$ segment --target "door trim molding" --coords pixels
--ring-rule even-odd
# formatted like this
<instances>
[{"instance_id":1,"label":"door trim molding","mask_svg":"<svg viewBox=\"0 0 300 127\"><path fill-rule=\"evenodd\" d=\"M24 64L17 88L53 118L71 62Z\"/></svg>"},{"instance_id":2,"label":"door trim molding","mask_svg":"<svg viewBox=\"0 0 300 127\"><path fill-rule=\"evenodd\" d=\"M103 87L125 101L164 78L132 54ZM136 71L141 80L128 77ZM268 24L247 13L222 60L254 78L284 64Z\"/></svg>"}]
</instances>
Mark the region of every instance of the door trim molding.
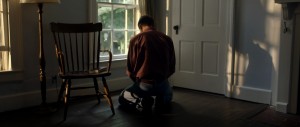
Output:
<instances>
[{"instance_id":1,"label":"door trim molding","mask_svg":"<svg viewBox=\"0 0 300 127\"><path fill-rule=\"evenodd\" d=\"M233 95L234 78L234 74L235 70L234 71L235 55L235 45L236 45L234 41L234 32L235 26L234 28L235 21L234 23L235 13L235 0L228 0L227 3L227 14L229 18L227 20L226 29L226 33L229 33L226 35L226 39L228 47L226 53L227 56L226 63L229 63L228 64L224 66L226 71L228 72L226 73L231 75L226 75L224 76L228 76L224 78L226 79L227 78L224 83L224 95L227 97L232 97ZM227 71L226 69L227 67Z\"/></svg>"}]
</instances>

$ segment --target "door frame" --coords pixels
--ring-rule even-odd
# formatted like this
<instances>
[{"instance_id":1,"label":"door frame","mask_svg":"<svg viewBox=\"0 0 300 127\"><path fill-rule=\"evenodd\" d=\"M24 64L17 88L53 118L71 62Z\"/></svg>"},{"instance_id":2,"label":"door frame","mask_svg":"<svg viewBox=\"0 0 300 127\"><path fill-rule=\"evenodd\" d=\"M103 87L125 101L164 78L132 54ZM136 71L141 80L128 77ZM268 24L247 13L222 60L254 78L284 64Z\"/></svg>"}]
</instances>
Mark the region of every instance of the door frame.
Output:
<instances>
[{"instance_id":1,"label":"door frame","mask_svg":"<svg viewBox=\"0 0 300 127\"><path fill-rule=\"evenodd\" d=\"M293 30L294 28L292 35L291 61L291 65L290 74L291 74L290 79L289 98L289 103L287 107L287 111L288 113L297 114L299 115L300 113L300 97L299 99L300 91L300 80L299 82L300 76L300 54L299 56L300 50L300 37L296 36L296 35L300 33L300 24L296 22L300 19L300 4L298 4L295 11L294 12L292 21L293 23Z\"/></svg>"},{"instance_id":2,"label":"door frame","mask_svg":"<svg viewBox=\"0 0 300 127\"><path fill-rule=\"evenodd\" d=\"M226 44L224 57L226 57L225 63L226 63L223 69L225 70L225 74L226 74L224 78L225 79L223 84L225 89L224 90L224 95L227 97L232 97L234 81L234 71L235 51L235 45L236 45L234 41L234 29L235 9L235 0L227 0L227 9L226 7L227 14L226 25L225 29L226 33ZM173 16L173 0L168 1L170 5L170 9L169 13L167 13L169 17L168 32L171 37L172 37L173 27L172 28L173 24L172 19L173 19L172 14ZM170 82L173 82L171 76Z\"/></svg>"}]
</instances>

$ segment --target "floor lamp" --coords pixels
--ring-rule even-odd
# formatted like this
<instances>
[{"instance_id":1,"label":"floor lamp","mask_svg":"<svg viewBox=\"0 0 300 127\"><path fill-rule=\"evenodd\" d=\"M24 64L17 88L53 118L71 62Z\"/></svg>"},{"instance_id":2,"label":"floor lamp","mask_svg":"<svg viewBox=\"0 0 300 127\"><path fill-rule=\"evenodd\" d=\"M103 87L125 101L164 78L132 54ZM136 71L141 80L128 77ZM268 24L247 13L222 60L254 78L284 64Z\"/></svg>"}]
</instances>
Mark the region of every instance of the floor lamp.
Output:
<instances>
[{"instance_id":1,"label":"floor lamp","mask_svg":"<svg viewBox=\"0 0 300 127\"><path fill-rule=\"evenodd\" d=\"M45 106L46 104L46 84L45 67L45 63L46 65L44 53L43 40L43 26L42 22L43 4L48 3L60 3L60 0L20 0L20 3L37 4L38 8L39 20L38 19L39 27L39 54L40 72L40 80L41 90L42 102L42 106Z\"/></svg>"}]
</instances>

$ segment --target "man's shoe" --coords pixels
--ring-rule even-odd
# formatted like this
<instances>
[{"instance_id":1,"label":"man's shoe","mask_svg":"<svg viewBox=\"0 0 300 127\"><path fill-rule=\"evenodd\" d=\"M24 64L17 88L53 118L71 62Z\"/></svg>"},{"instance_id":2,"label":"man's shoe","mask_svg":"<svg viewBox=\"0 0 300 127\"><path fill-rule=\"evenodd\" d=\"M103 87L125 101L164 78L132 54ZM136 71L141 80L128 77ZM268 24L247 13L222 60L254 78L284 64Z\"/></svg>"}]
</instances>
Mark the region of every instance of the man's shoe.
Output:
<instances>
[{"instance_id":1,"label":"man's shoe","mask_svg":"<svg viewBox=\"0 0 300 127\"><path fill-rule=\"evenodd\" d=\"M146 97L142 98L141 102L142 108L143 106L142 113L145 114L152 114L152 107L154 103L154 98L150 96L151 97Z\"/></svg>"}]
</instances>

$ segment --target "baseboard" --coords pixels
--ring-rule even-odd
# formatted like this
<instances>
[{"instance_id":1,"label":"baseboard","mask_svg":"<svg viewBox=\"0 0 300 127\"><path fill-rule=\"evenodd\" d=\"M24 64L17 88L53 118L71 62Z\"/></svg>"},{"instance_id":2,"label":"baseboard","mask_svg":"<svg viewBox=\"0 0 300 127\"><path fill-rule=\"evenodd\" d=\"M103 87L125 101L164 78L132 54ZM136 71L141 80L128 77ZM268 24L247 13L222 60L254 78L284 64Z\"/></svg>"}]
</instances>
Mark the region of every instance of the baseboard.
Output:
<instances>
[{"instance_id":1,"label":"baseboard","mask_svg":"<svg viewBox=\"0 0 300 127\"><path fill-rule=\"evenodd\" d=\"M32 106L41 104L41 92L39 91L31 91L33 92L28 92L22 93L11 95L1 96L0 99L1 104L0 107L0 112L8 111L12 110L19 109L27 107L31 107ZM49 92L52 93L52 92L53 91Z\"/></svg>"},{"instance_id":2,"label":"baseboard","mask_svg":"<svg viewBox=\"0 0 300 127\"><path fill-rule=\"evenodd\" d=\"M276 111L284 113L287 113L287 109L288 103L280 102L276 102Z\"/></svg>"},{"instance_id":3,"label":"baseboard","mask_svg":"<svg viewBox=\"0 0 300 127\"><path fill-rule=\"evenodd\" d=\"M0 101L1 103L0 108L0 112L15 110L28 107L36 106L40 105L42 101L41 96L41 92L39 91L30 91L32 92L27 92L16 94L10 95L0 96ZM127 86L133 83L132 82L128 77L122 77L120 78L119 78L108 80L107 81L109 85L110 91L118 91L125 88ZM58 90L54 88L50 89L47 89L47 98L46 102L49 103L56 102L58 94ZM94 93L94 90L90 90L92 89L85 91L78 94ZM72 93L73 95L77 93Z\"/></svg>"},{"instance_id":4,"label":"baseboard","mask_svg":"<svg viewBox=\"0 0 300 127\"><path fill-rule=\"evenodd\" d=\"M232 89L233 90L232 97L238 99L254 102L266 104L271 104L271 90L262 89L250 87L242 86L233 86Z\"/></svg>"}]
</instances>

